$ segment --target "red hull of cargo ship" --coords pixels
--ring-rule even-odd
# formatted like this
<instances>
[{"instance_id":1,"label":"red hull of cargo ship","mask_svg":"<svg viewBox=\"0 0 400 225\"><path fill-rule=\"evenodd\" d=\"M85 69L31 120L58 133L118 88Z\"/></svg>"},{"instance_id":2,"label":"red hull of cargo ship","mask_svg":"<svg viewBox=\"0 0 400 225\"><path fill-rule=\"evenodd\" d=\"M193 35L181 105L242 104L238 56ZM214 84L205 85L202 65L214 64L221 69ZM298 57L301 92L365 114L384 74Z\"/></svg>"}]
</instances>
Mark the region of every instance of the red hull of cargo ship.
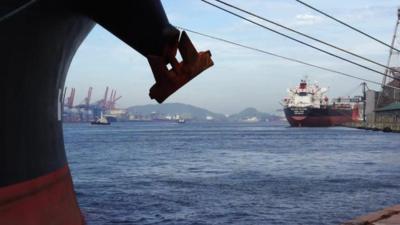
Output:
<instances>
[{"instance_id":1,"label":"red hull of cargo ship","mask_svg":"<svg viewBox=\"0 0 400 225\"><path fill-rule=\"evenodd\" d=\"M337 108L330 106L322 108L306 108L297 107L285 108L284 110L286 118L290 125L294 127L321 127L338 126L348 122L357 121L359 118L359 113L358 106L354 106L353 108Z\"/></svg>"},{"instance_id":2,"label":"red hull of cargo ship","mask_svg":"<svg viewBox=\"0 0 400 225\"><path fill-rule=\"evenodd\" d=\"M44 225L49 224L62 225L66 224L73 225L78 225L85 224L84 219L81 215L75 196L71 177L67 166L55 171L40 177L5 187L0 189L0 220L2 225Z\"/></svg>"}]
</instances>

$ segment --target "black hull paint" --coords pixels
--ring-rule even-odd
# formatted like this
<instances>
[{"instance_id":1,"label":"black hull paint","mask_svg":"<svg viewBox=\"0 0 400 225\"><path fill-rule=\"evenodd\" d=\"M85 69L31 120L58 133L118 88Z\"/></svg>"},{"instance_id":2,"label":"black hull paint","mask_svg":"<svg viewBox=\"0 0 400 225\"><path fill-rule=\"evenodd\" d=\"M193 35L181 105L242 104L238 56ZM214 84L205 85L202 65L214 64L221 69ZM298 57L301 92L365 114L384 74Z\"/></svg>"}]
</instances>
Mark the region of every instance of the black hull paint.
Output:
<instances>
[{"instance_id":1,"label":"black hull paint","mask_svg":"<svg viewBox=\"0 0 400 225\"><path fill-rule=\"evenodd\" d=\"M4 92L6 107L2 108L3 118L7 118L1 128L5 135L0 150L0 187L9 185L41 176L65 166L67 162L63 142L62 123L60 119L60 106L65 79L72 59L76 51L93 26L97 22L143 55L163 55L166 47L174 36L179 31L170 25L159 0L133 1L124 0L114 3L88 0L76 1L72 0L48 1L38 1L10 18L0 22L0 73L3 79L1 88ZM0 12L8 12L24 4L16 0L0 4Z\"/></svg>"},{"instance_id":2,"label":"black hull paint","mask_svg":"<svg viewBox=\"0 0 400 225\"><path fill-rule=\"evenodd\" d=\"M329 106L324 108L308 108L290 107L286 107L284 110L286 118L290 125L294 127L324 127L335 126L340 125L346 122L351 122L353 119L353 110L348 108L346 109L340 109Z\"/></svg>"},{"instance_id":3,"label":"black hull paint","mask_svg":"<svg viewBox=\"0 0 400 225\"><path fill-rule=\"evenodd\" d=\"M0 152L0 187L32 179L59 169L67 164L64 148L62 128L62 123L58 117L63 87L70 63L75 52L95 23L79 14L72 14L64 11L56 12L41 9L47 6L35 5L28 10L22 11L20 15L10 18L0 23L0 73L3 79L1 88L5 93L5 101L8 105L2 109L6 119L1 127L5 142L3 142Z\"/></svg>"},{"instance_id":4,"label":"black hull paint","mask_svg":"<svg viewBox=\"0 0 400 225\"><path fill-rule=\"evenodd\" d=\"M92 125L109 125L112 123L107 123L95 122L91 122Z\"/></svg>"}]
</instances>

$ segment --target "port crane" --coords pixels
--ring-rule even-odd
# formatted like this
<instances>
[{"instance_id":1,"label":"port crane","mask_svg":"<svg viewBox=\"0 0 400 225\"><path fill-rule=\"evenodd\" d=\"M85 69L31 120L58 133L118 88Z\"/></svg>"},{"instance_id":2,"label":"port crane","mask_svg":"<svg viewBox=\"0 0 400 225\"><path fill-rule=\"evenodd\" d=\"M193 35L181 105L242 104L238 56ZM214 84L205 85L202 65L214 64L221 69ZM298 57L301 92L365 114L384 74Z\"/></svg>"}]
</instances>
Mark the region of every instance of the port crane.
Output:
<instances>
[{"instance_id":1,"label":"port crane","mask_svg":"<svg viewBox=\"0 0 400 225\"><path fill-rule=\"evenodd\" d=\"M382 83L381 85L382 89L378 97L377 104L377 108L379 108L389 104L400 100L400 91L391 87L400 87L400 81L397 79L400 79L400 52L396 50L400 47L400 39L399 41L400 33L399 27L400 21L400 8L398 8L397 14L397 18L391 44L391 47L389 51L389 55L387 63L387 69L385 69L385 76L383 76Z\"/></svg>"},{"instance_id":2,"label":"port crane","mask_svg":"<svg viewBox=\"0 0 400 225\"><path fill-rule=\"evenodd\" d=\"M73 105L75 96L75 88L71 88L70 94L69 97L68 96L66 102L65 99L64 100L65 106L71 109L72 107L73 109ZM63 92L66 93L67 89L68 88L65 88L65 92ZM64 99L65 97L65 93L64 95Z\"/></svg>"}]
</instances>

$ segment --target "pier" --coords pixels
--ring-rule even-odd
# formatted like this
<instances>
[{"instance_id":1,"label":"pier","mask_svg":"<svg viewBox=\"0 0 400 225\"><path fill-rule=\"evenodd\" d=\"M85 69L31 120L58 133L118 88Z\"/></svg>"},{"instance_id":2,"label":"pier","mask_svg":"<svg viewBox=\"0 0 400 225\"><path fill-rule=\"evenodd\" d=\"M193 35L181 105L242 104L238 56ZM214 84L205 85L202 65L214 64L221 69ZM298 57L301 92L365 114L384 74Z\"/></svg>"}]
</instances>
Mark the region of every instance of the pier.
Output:
<instances>
[{"instance_id":1,"label":"pier","mask_svg":"<svg viewBox=\"0 0 400 225\"><path fill-rule=\"evenodd\" d=\"M386 106L372 111L367 114L365 121L349 122L342 125L348 127L361 129L378 131L391 132L400 132L400 102L396 102Z\"/></svg>"},{"instance_id":2,"label":"pier","mask_svg":"<svg viewBox=\"0 0 400 225\"><path fill-rule=\"evenodd\" d=\"M354 128L368 130L378 131L389 132L393 132L400 133L400 124L389 123L381 122L371 122L373 123L365 122L353 122L349 123L346 123L342 125L345 127Z\"/></svg>"},{"instance_id":3,"label":"pier","mask_svg":"<svg viewBox=\"0 0 400 225\"><path fill-rule=\"evenodd\" d=\"M400 224L400 205L394 205L396 206L389 207L382 210L365 215L352 220L347 222L341 225L393 225Z\"/></svg>"}]
</instances>

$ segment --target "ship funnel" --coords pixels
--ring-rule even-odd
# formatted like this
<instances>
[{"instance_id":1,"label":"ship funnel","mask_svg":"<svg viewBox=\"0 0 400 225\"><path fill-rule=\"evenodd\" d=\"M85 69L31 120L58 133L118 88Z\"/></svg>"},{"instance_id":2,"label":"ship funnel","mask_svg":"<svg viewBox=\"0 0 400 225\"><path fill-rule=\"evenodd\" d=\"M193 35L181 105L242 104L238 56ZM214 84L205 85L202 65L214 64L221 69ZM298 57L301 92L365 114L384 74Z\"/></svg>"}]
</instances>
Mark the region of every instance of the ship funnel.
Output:
<instances>
[{"instance_id":1,"label":"ship funnel","mask_svg":"<svg viewBox=\"0 0 400 225\"><path fill-rule=\"evenodd\" d=\"M156 99L157 103L161 103L172 94L191 80L199 74L213 65L213 61L211 59L211 55L210 51L201 52L197 52L191 41L185 31L183 31L177 44L179 52L182 57L182 62L178 62L176 58L176 49L169 49L170 54L166 54L167 58L151 55L147 57L156 81L156 83L151 87L149 95L151 99Z\"/></svg>"}]
</instances>

